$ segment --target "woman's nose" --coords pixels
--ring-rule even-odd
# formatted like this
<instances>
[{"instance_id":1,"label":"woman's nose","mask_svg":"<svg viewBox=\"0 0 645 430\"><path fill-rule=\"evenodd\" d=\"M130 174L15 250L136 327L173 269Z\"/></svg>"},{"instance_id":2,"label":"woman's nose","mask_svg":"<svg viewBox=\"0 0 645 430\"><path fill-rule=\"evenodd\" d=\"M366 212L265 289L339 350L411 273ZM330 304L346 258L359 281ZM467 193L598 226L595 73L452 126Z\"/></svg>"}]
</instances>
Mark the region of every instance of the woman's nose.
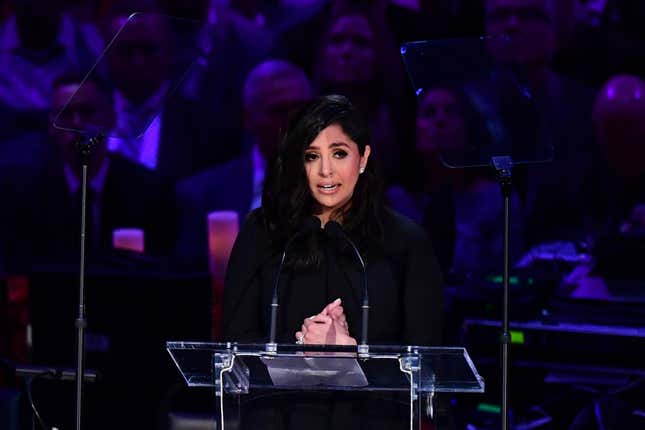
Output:
<instances>
[{"instance_id":1,"label":"woman's nose","mask_svg":"<svg viewBox=\"0 0 645 430\"><path fill-rule=\"evenodd\" d=\"M330 158L328 157L321 157L320 170L320 175L324 177L330 176L332 172L332 163Z\"/></svg>"}]
</instances>

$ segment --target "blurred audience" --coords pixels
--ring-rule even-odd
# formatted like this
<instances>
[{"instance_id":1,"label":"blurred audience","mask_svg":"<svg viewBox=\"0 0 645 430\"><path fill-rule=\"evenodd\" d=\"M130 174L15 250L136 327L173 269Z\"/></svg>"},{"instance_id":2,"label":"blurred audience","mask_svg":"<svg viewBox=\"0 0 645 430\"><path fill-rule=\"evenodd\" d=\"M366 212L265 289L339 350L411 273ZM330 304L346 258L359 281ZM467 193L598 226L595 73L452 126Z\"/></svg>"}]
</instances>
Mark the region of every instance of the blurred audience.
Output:
<instances>
[{"instance_id":1,"label":"blurred audience","mask_svg":"<svg viewBox=\"0 0 645 430\"><path fill-rule=\"evenodd\" d=\"M79 254L81 163L80 153L77 143L83 139L81 134L56 128L52 125L49 129L46 157L22 168L3 169L0 188L9 194L5 198L12 202L10 212L4 215L9 226L8 248L13 270L29 270L34 261L75 261ZM167 252L174 239L174 208L171 189L157 174L115 154L109 154L104 140L99 140L92 150L88 169L87 222L88 249L94 250L89 255L112 249L113 229L125 227L142 229L144 233L146 253L158 255ZM97 81L87 79L81 87L82 76L71 74L62 76L55 81L49 119L50 125L58 115L69 128L81 130L88 124L111 124L114 118L111 93Z\"/></svg>"},{"instance_id":2,"label":"blurred audience","mask_svg":"<svg viewBox=\"0 0 645 430\"><path fill-rule=\"evenodd\" d=\"M0 143L19 138L28 131L45 133L46 127L46 113L51 97L52 83L56 76L69 69L89 70L102 48L102 41L94 25L87 24L79 25L62 8L62 0L10 0L9 5L13 13L4 22L0 22Z\"/></svg>"},{"instance_id":3,"label":"blurred audience","mask_svg":"<svg viewBox=\"0 0 645 430\"><path fill-rule=\"evenodd\" d=\"M244 130L246 151L241 157L181 181L177 184L177 199L180 213L179 224L178 254L184 257L190 256L197 257L200 263L206 263L205 259L207 252L207 227L206 222L208 213L217 210L232 210L237 212L241 223L250 211L260 206L264 177L268 167L277 154L278 146L289 115L311 97L311 87L308 79L302 70L296 66L282 60L267 60L252 70L246 78L243 95L245 114Z\"/></svg>"},{"instance_id":4,"label":"blurred audience","mask_svg":"<svg viewBox=\"0 0 645 430\"><path fill-rule=\"evenodd\" d=\"M424 130L423 117L429 99L421 100L415 141L412 95L396 49L401 42L450 35L503 34L510 37L503 50L495 52L502 68L518 72L519 110L501 99L493 117L467 94L448 90L425 93L447 105L451 100L461 109L474 103L490 134L495 121L513 122L504 138L516 145L554 147L554 164L515 168L515 179L525 212L527 243L576 236L580 230L578 214L585 213L590 199L579 191L585 178L607 178L607 187L615 188L612 153L605 142L626 140L607 129L596 101L595 129L600 145L595 145L591 117L593 90L554 71L558 68L588 83L601 83L612 70L639 71L635 57L644 45L636 24L643 11L638 1L612 0L555 2L548 0L425 1L339 0L305 2L241 0L226 2L206 0L113 0L85 3L72 0L10 0L0 3L5 18L0 27L0 101L0 159L14 171L37 170L51 155L51 146L45 140L52 79L65 69L87 70L102 47L127 21L128 26L105 59L106 67L95 74L114 86L115 138L109 140L109 150L175 181L208 169L213 172L243 161L252 166L253 153L265 155L260 145L273 139L254 136L262 126L254 124L251 113L271 109L263 102L250 102L243 96L244 77L272 51L307 70L315 92L347 94L368 116L387 179L404 183L407 193L436 194L446 183L458 188L445 193L451 204L452 222L458 228L458 206L453 194L490 179L477 173L456 179L435 159L416 188L401 180L406 174L406 163L422 152L423 140L441 141L442 132ZM468 146L457 151L460 162L475 160L483 154ZM158 12L193 19L193 24L163 21ZM196 59L197 63L174 93L180 73ZM438 229L422 217L413 216L440 235L453 230ZM433 126L436 130L451 122L439 114ZM438 149L450 163L450 147ZM473 132L470 119L464 118L466 134ZM145 14L129 21L127 17L136 10ZM102 36L91 21L101 19ZM612 115L613 124L628 113ZM534 115L533 121L522 122L518 118ZM253 182L253 174L247 174L243 181ZM593 42L598 49L582 49ZM527 157L538 152L516 152ZM449 267L459 257L448 257ZM563 204L572 209L562 214ZM607 49L618 41L617 50ZM245 201L240 207L251 209Z\"/></svg>"},{"instance_id":5,"label":"blurred audience","mask_svg":"<svg viewBox=\"0 0 645 430\"><path fill-rule=\"evenodd\" d=\"M318 11L308 18L286 29L282 36L283 43L287 49L288 56L309 72L314 61L313 53L309 51L310 47L315 44L332 17L349 7L357 7L367 10L372 20L389 29L397 46L408 41L444 36L448 26L448 16L452 14L450 0L431 0L418 2L381 0L330 0L319 2Z\"/></svg>"},{"instance_id":6,"label":"blurred audience","mask_svg":"<svg viewBox=\"0 0 645 430\"><path fill-rule=\"evenodd\" d=\"M2 61L0 65L0 100L12 107L23 110L36 109L47 109L51 97L51 87L54 79L61 73L72 68L90 69L102 47L102 42L95 27L90 25L78 25L61 7L62 0L12 0L11 5L14 14L0 27L0 53Z\"/></svg>"},{"instance_id":7,"label":"blurred audience","mask_svg":"<svg viewBox=\"0 0 645 430\"><path fill-rule=\"evenodd\" d=\"M607 234L644 234L645 226L645 72L641 61L645 54L645 1L635 0L0 0L0 199L0 277L33 270L38 263L78 263L80 210L80 163L77 141L99 130L115 136L96 145L90 160L87 215L90 258L113 256L114 229L132 228L144 231L145 255L169 257L192 263L181 269L207 271L207 214L220 210L234 210L241 220L260 203L265 171L274 159L288 114L313 96L325 93L344 93L367 115L374 138L374 153L385 168L391 205L430 231L443 271L450 282L500 271L502 259L502 196L488 164L492 153L511 153L517 161L552 158L554 162L514 167L512 206L512 261L526 246L553 241L598 239ZM422 88L417 102L398 53L404 41L478 37L484 34L506 36L502 44L490 45L497 60L490 81L451 86L436 82ZM25 338L26 316L17 330L0 310L0 338ZM95 73L80 87L81 80L115 33L124 29ZM447 62L439 61L429 69L447 73ZM445 166L481 165L464 170ZM618 255L624 265L639 266Z\"/></svg>"},{"instance_id":8,"label":"blurred audience","mask_svg":"<svg viewBox=\"0 0 645 430\"><path fill-rule=\"evenodd\" d=\"M492 153L511 153L517 161L553 158L553 162L514 167L512 206L512 261L528 246L550 241L585 240L611 234L645 233L645 71L642 60L645 55L645 1L635 0L0 0L0 197L4 203L0 216L0 277L33 269L37 263L78 262L80 210L80 163L77 141L101 129L113 137L97 145L90 160L87 216L90 259L113 254L114 229L137 228L144 232L145 255L169 256L192 264L181 269L206 271L208 264L207 214L220 210L234 210L241 220L260 203L265 171L274 159L288 114L313 96L325 93L344 93L367 115L374 138L374 153L385 168L391 205L429 230L444 273L457 282L500 270L502 259L502 197L488 165ZM422 88L417 102L398 53L403 41L506 35L502 44L490 45L497 60L490 81L451 86L436 82ZM116 43L82 87L80 81L115 34L123 28ZM447 73L447 62L439 61L429 69ZM481 165L464 170L445 166Z\"/></svg>"},{"instance_id":9,"label":"blurred audience","mask_svg":"<svg viewBox=\"0 0 645 430\"><path fill-rule=\"evenodd\" d=\"M392 206L425 227L429 231L442 268L447 273L452 272L462 275L483 274L501 269L503 250L503 202L499 187L487 167L481 168L475 166L488 164L488 160L477 160L463 156L470 148L486 144L490 139L483 120L467 100L466 95L450 89L437 87L426 91L420 99L417 117L415 159L420 161L415 174L409 174L410 179L406 184L389 187L387 194ZM517 193L512 196L512 226L513 239L512 259L516 258L522 250L521 207ZM446 164L460 168L451 170ZM461 169L466 160L470 164Z\"/></svg>"},{"instance_id":10,"label":"blurred audience","mask_svg":"<svg viewBox=\"0 0 645 430\"><path fill-rule=\"evenodd\" d=\"M558 68L570 75L594 86L599 86L611 75L626 73L641 75L645 72L641 60L645 54L645 36L642 30L642 23L645 18L645 2L634 0L571 0L565 3L571 3L568 29L563 40L563 45L556 60Z\"/></svg>"}]
</instances>

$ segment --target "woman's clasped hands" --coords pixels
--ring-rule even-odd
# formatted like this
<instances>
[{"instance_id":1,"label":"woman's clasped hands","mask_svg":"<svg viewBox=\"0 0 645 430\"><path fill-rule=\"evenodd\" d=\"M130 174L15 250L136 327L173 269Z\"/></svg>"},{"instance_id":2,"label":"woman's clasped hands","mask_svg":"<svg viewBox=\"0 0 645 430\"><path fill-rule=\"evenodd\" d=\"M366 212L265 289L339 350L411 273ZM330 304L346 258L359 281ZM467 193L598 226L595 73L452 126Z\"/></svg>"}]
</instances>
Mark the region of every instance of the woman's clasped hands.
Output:
<instances>
[{"instance_id":1,"label":"woman's clasped hands","mask_svg":"<svg viewBox=\"0 0 645 430\"><path fill-rule=\"evenodd\" d=\"M330 303L318 314L305 319L300 330L294 334L298 344L316 344L339 345L357 345L356 340L350 336L347 322L340 298Z\"/></svg>"}]
</instances>

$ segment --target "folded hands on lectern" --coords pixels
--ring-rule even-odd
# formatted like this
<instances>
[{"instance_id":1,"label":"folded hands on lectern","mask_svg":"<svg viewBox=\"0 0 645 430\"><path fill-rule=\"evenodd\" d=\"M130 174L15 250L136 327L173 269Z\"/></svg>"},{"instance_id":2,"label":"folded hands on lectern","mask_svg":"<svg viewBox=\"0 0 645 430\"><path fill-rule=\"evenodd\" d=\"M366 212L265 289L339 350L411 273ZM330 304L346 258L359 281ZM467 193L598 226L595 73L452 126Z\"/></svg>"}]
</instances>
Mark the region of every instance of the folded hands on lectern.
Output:
<instances>
[{"instance_id":1,"label":"folded hands on lectern","mask_svg":"<svg viewBox=\"0 0 645 430\"><path fill-rule=\"evenodd\" d=\"M305 319L300 330L295 333L295 337L298 343L305 344L349 345L357 345L356 340L350 336L347 322L342 305L341 299L337 299L330 303L318 314Z\"/></svg>"}]
</instances>

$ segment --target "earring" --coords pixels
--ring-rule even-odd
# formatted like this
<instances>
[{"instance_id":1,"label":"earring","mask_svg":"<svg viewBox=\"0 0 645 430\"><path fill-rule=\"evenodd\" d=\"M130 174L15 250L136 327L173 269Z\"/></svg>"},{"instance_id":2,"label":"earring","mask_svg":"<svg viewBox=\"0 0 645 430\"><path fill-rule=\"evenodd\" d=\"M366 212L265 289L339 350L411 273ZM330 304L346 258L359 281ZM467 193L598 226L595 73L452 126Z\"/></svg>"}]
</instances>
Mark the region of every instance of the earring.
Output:
<instances>
[{"instance_id":1,"label":"earring","mask_svg":"<svg viewBox=\"0 0 645 430\"><path fill-rule=\"evenodd\" d=\"M359 170L359 174L360 174L364 173L365 169L366 168L361 166Z\"/></svg>"}]
</instances>

